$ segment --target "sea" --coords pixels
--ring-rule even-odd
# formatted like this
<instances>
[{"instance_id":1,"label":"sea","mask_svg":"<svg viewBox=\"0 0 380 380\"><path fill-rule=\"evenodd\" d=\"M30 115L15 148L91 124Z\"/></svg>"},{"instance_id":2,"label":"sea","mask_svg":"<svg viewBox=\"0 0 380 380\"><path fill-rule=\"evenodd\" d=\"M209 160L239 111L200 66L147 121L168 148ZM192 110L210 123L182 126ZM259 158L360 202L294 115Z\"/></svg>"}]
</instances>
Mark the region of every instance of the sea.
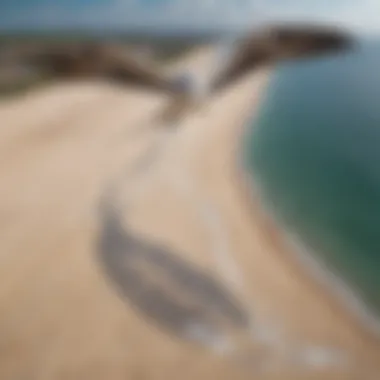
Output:
<instances>
[{"instance_id":1,"label":"sea","mask_svg":"<svg viewBox=\"0 0 380 380\"><path fill-rule=\"evenodd\" d=\"M364 40L348 52L284 63L276 68L255 115L250 121L243 144L245 168L261 195L263 204L268 207L283 230L292 234L304 247L308 247L308 253L328 272L333 274L378 323L380 319L380 41Z\"/></svg>"}]
</instances>

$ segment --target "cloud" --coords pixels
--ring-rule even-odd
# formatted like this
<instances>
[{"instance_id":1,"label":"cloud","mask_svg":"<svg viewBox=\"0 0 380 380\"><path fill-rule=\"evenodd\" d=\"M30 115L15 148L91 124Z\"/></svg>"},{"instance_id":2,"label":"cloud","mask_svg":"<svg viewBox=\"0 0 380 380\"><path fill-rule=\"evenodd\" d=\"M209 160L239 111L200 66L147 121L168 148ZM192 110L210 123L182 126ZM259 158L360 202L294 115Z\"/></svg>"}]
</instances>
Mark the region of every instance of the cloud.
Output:
<instances>
[{"instance_id":1,"label":"cloud","mask_svg":"<svg viewBox=\"0 0 380 380\"><path fill-rule=\"evenodd\" d=\"M380 31L380 0L347 0L315 1L311 0L302 2L303 5L297 5L297 1L288 0L284 0L280 3L272 0L272 2L263 0L263 9L268 18L276 20L295 21L323 22L345 27L361 33L369 34L374 33L378 34Z\"/></svg>"}]
</instances>

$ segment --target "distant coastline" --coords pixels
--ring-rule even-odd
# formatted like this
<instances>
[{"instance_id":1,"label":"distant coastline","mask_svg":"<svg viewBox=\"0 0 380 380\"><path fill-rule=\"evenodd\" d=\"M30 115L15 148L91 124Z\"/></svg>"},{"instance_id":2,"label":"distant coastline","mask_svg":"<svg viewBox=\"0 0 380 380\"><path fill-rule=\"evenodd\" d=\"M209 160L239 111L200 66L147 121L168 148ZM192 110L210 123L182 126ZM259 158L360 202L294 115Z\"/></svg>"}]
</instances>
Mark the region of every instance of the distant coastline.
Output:
<instances>
[{"instance_id":1,"label":"distant coastline","mask_svg":"<svg viewBox=\"0 0 380 380\"><path fill-rule=\"evenodd\" d=\"M92 29L86 28L32 28L0 29L0 39L36 39L49 39L51 38L64 40L68 38L73 38L81 40L97 40L101 39L106 40L112 40L116 39L130 41L140 42L151 41L157 43L172 43L174 42L186 44L191 43L196 43L213 42L226 35L236 34L240 32L234 30L228 31L221 29L203 29L199 28L195 29L153 28L154 27L144 28L123 29L109 28L96 28Z\"/></svg>"}]
</instances>

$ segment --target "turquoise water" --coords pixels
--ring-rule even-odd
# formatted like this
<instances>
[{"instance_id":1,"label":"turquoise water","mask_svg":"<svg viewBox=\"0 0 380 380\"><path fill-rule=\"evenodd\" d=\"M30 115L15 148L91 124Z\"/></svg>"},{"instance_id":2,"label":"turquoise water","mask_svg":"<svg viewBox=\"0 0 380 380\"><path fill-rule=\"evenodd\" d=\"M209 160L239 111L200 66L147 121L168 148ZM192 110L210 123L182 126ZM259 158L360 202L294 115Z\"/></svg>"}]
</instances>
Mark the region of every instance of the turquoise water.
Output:
<instances>
[{"instance_id":1,"label":"turquoise water","mask_svg":"<svg viewBox=\"0 0 380 380\"><path fill-rule=\"evenodd\" d=\"M380 44L372 42L363 44L352 52L340 56L290 63L278 68L248 132L245 148L247 168L262 192L265 201L270 205L279 221L293 231L335 273L344 280L379 317L380 313Z\"/></svg>"}]
</instances>

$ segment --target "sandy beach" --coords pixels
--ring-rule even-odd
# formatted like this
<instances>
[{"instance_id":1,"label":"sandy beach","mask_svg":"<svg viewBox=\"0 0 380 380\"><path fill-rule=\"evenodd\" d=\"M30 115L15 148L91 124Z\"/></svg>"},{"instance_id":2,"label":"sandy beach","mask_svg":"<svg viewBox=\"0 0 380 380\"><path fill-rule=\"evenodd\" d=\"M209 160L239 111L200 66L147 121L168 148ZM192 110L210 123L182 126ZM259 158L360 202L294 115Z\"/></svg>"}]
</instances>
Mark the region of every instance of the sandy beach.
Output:
<instances>
[{"instance_id":1,"label":"sandy beach","mask_svg":"<svg viewBox=\"0 0 380 380\"><path fill-rule=\"evenodd\" d=\"M254 73L202 107L193 110L177 124L167 128L156 121L170 100L161 96L101 83L88 82L57 84L30 92L19 98L3 99L0 104L0 226L0 379L76 380L245 379L271 380L324 379L376 380L380 371L380 342L371 332L301 266L259 202L248 189L237 154L247 121L258 105L271 71L267 69ZM170 67L170 71L188 68L198 75L207 75L213 64L213 49L200 49Z\"/></svg>"}]
</instances>

